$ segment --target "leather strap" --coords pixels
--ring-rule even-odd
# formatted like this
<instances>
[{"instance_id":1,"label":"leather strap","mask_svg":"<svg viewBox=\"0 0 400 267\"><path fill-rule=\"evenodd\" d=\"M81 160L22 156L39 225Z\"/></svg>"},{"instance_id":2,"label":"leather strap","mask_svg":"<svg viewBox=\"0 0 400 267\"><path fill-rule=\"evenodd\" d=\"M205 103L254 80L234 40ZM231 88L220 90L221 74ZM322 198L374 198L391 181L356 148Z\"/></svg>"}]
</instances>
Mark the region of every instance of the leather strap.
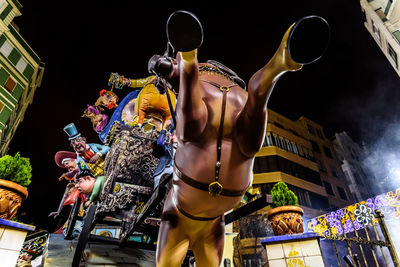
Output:
<instances>
[{"instance_id":1,"label":"leather strap","mask_svg":"<svg viewBox=\"0 0 400 267\"><path fill-rule=\"evenodd\" d=\"M193 220L202 221L211 221L216 219L222 216L219 216L221 215L214 217L200 217L192 215L186 212L177 206L176 206L180 213L181 213L185 216Z\"/></svg>"},{"instance_id":2,"label":"leather strap","mask_svg":"<svg viewBox=\"0 0 400 267\"><path fill-rule=\"evenodd\" d=\"M193 179L194 178L189 177L182 173L176 165L174 165L174 172L177 176L179 178L185 183L197 189L204 191L209 192L209 184L200 182ZM247 190L247 188L246 188L242 190L236 190L222 189L220 195L232 197L242 196Z\"/></svg>"},{"instance_id":3,"label":"leather strap","mask_svg":"<svg viewBox=\"0 0 400 267\"><path fill-rule=\"evenodd\" d=\"M200 80L208 83L218 88L223 93L220 122L217 138L217 160L215 166L215 175L214 182L210 183L209 186L209 192L212 196L216 196L222 193L223 187L218 181L219 179L221 163L221 155L222 145L223 129L224 121L226 106L226 102L227 94L232 86L237 86L237 84L232 84L228 86L222 85L222 86L212 81L202 79Z\"/></svg>"}]
</instances>

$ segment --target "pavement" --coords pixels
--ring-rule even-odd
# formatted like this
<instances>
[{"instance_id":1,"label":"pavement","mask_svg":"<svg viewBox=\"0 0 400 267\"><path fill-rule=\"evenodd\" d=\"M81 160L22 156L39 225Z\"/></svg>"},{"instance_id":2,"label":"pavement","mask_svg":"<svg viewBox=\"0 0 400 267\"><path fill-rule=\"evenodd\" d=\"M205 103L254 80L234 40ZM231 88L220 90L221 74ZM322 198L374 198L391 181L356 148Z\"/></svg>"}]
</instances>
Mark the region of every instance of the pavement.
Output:
<instances>
[{"instance_id":1,"label":"pavement","mask_svg":"<svg viewBox=\"0 0 400 267\"><path fill-rule=\"evenodd\" d=\"M155 251L128 247L122 248L116 245L96 242L89 242L86 247L83 258L81 262L81 266L92 267L112 267L116 266L131 267L151 267L155 266ZM67 267L71 266L75 247L77 243L77 239L73 240L65 240L62 234L50 234L48 241L47 247L44 252L42 266L45 267Z\"/></svg>"}]
</instances>

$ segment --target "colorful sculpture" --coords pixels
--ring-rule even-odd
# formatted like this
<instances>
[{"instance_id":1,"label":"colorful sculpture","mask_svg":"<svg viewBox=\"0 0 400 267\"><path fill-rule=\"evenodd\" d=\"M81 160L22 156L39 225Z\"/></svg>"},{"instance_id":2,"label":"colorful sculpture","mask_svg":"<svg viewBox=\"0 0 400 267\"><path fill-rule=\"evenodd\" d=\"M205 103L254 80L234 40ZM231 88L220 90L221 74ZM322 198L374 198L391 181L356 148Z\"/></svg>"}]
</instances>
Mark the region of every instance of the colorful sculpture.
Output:
<instances>
[{"instance_id":1,"label":"colorful sculpture","mask_svg":"<svg viewBox=\"0 0 400 267\"><path fill-rule=\"evenodd\" d=\"M80 171L85 169L89 169L95 177L103 174L104 162L105 156L111 147L94 143L86 144L86 137L81 137L81 135L77 130L73 122L64 127L64 130L67 134L71 143L71 145L74 149L77 155L76 162Z\"/></svg>"},{"instance_id":2,"label":"colorful sculpture","mask_svg":"<svg viewBox=\"0 0 400 267\"><path fill-rule=\"evenodd\" d=\"M113 91L107 91L104 89L100 91L100 95L93 106L97 107L103 106L109 109L112 109L117 107L118 97Z\"/></svg>"},{"instance_id":3,"label":"colorful sculpture","mask_svg":"<svg viewBox=\"0 0 400 267\"><path fill-rule=\"evenodd\" d=\"M79 169L77 165L76 160L77 156L75 152L67 151L58 151L55 155L55 161L57 165L61 168L69 170L68 171L68 172L61 175L59 179L59 181L63 180L64 179L70 181L75 181L75 176L79 173Z\"/></svg>"},{"instance_id":4,"label":"colorful sculpture","mask_svg":"<svg viewBox=\"0 0 400 267\"><path fill-rule=\"evenodd\" d=\"M58 151L55 155L55 161L58 166L69 171L67 173L63 173L59 178L59 181L66 180L68 181L63 196L61 200L58 208L56 212L52 212L47 216L57 218L58 217L63 207L70 204L74 203L77 196L77 194L73 193L75 185L76 176L79 174L79 170L75 160L77 156L75 152L65 151Z\"/></svg>"},{"instance_id":5,"label":"colorful sculpture","mask_svg":"<svg viewBox=\"0 0 400 267\"><path fill-rule=\"evenodd\" d=\"M170 67L168 79L180 79L179 94L177 105L177 130L178 144L175 158L173 186L165 202L157 245L157 266L180 266L188 250L192 250L195 256L197 266L219 266L223 252L224 242L224 213L237 205L251 183L251 175L254 157L261 147L267 123L267 103L276 82L285 72L300 70L304 65L294 61L293 56L288 49L289 36L294 34L291 29L299 25L293 24L285 34L278 49L270 61L250 78L247 92L242 88L240 80L233 71L216 62L198 64L197 49L201 45L203 36L201 24L193 14L185 11L177 11L170 16L167 27L168 40L177 54L176 61L160 57L156 63L151 62L156 73L165 73L165 66Z\"/></svg>"},{"instance_id":6,"label":"colorful sculpture","mask_svg":"<svg viewBox=\"0 0 400 267\"><path fill-rule=\"evenodd\" d=\"M124 78L116 73L112 73L108 83L114 88L121 89L125 87L136 88L134 89L141 88L136 98L128 102L123 109L121 118L125 125L133 126L137 125L141 126L147 124L151 127L156 127L160 132L163 128L164 122L172 118L167 97L164 91L168 91L172 106L175 107L176 103L176 98L174 93L169 89L162 88L163 92L160 93L159 89L154 85L159 81L157 77L153 75L145 78L135 79Z\"/></svg>"},{"instance_id":7,"label":"colorful sculpture","mask_svg":"<svg viewBox=\"0 0 400 267\"><path fill-rule=\"evenodd\" d=\"M91 172L87 170L80 174L79 182L76 185L76 187L79 191L88 196L89 200L84 203L85 207L87 207L92 203L98 200L99 200L101 192L106 181L107 177L105 176L99 176L96 178L94 178Z\"/></svg>"},{"instance_id":8,"label":"colorful sculpture","mask_svg":"<svg viewBox=\"0 0 400 267\"><path fill-rule=\"evenodd\" d=\"M108 116L105 114L100 113L104 110L97 106L87 105L87 108L82 116L90 119L92 123L93 128L97 133L101 133L104 129L106 126L108 122Z\"/></svg>"}]
</instances>

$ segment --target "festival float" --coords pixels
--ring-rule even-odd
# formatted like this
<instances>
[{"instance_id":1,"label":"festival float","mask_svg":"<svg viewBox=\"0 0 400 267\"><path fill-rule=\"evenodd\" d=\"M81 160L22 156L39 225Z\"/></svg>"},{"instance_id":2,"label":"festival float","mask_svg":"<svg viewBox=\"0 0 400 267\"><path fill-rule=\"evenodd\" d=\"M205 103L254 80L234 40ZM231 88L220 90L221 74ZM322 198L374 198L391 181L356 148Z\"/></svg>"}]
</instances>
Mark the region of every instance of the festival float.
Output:
<instances>
[{"instance_id":1,"label":"festival float","mask_svg":"<svg viewBox=\"0 0 400 267\"><path fill-rule=\"evenodd\" d=\"M63 128L75 152L56 155L57 165L69 171L61 176L70 181L59 207L75 203L65 227L67 240L73 238L74 228L79 235L73 258L72 266L79 266L87 243L91 241L111 243L123 248L134 241L136 245L156 250L157 266L181 266L189 248L193 253L197 266L219 266L224 249L225 225L269 205L266 195L251 201L239 208L235 209L251 186L253 161L262 144L267 120L267 102L277 80L285 72L296 71L320 58L326 48L329 37L329 27L324 19L316 16L305 17L289 27L272 59L260 70L253 75L248 85L233 71L219 62L212 60L200 64L197 59L197 52L203 42L203 28L196 16L186 11L175 11L167 21L168 48L163 55L155 55L149 60L148 69L150 76L138 79L127 78L117 73L111 73L108 83L110 90L101 90L96 103L87 105L82 116L90 120L93 130L98 134L101 144L88 143L72 122ZM99 225L119 225L119 237L110 237L91 234L92 230ZM117 90L132 90L119 102ZM142 243L133 240L132 236L140 234ZM112 110L112 115L104 114ZM80 229L78 219L82 219Z\"/></svg>"}]
</instances>

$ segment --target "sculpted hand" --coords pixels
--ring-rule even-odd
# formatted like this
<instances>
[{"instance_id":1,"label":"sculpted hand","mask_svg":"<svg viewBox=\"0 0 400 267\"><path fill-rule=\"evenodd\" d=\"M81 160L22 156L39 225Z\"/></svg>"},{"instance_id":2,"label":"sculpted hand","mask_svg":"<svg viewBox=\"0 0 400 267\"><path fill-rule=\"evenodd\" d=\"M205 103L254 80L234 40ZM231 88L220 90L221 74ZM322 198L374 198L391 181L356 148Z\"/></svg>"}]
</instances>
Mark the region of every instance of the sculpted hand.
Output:
<instances>
[{"instance_id":1,"label":"sculpted hand","mask_svg":"<svg viewBox=\"0 0 400 267\"><path fill-rule=\"evenodd\" d=\"M95 154L89 161L90 163L94 163L98 160L100 156L97 154Z\"/></svg>"},{"instance_id":2,"label":"sculpted hand","mask_svg":"<svg viewBox=\"0 0 400 267\"><path fill-rule=\"evenodd\" d=\"M87 209L87 207L90 207L88 206L92 203L91 202L89 199L87 202L86 201L84 205Z\"/></svg>"}]
</instances>

